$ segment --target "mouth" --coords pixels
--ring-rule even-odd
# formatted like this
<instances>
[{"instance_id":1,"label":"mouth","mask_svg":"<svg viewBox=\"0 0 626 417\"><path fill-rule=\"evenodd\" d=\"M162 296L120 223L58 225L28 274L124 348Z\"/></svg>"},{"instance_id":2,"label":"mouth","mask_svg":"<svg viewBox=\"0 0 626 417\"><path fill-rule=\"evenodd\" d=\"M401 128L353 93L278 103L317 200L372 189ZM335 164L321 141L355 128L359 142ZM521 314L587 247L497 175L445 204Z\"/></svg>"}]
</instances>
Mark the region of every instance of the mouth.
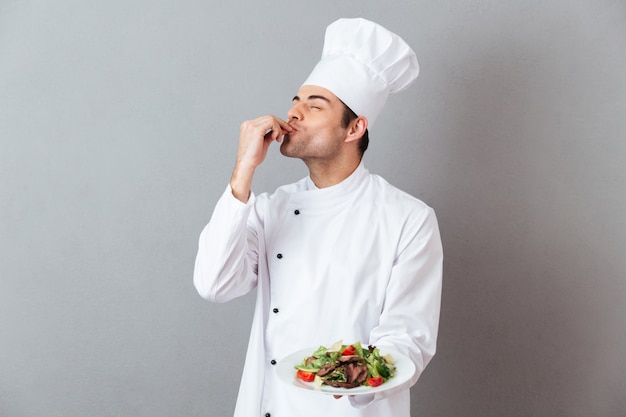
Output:
<instances>
[{"instance_id":1,"label":"mouth","mask_svg":"<svg viewBox=\"0 0 626 417\"><path fill-rule=\"evenodd\" d=\"M293 124L289 123L289 124L293 129L294 130L290 132L285 134L283 137L286 139L289 139L291 135L293 135L298 132L299 128Z\"/></svg>"}]
</instances>

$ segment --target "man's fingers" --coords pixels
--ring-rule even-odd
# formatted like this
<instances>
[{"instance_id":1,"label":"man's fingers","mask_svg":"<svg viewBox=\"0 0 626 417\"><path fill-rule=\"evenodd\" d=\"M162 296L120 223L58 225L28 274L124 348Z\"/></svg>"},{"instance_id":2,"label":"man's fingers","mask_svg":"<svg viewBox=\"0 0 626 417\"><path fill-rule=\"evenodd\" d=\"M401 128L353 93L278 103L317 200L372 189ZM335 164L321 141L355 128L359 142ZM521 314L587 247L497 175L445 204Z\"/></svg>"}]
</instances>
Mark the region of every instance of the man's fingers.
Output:
<instances>
[{"instance_id":1,"label":"man's fingers","mask_svg":"<svg viewBox=\"0 0 626 417\"><path fill-rule=\"evenodd\" d=\"M295 130L294 128L286 122L278 118L274 118L275 123L272 127L272 138L280 143L282 136Z\"/></svg>"},{"instance_id":2,"label":"man's fingers","mask_svg":"<svg viewBox=\"0 0 626 417\"><path fill-rule=\"evenodd\" d=\"M290 124L283 120L278 118L275 118L275 119L278 123L280 128L283 132L287 133L291 132L295 130Z\"/></svg>"},{"instance_id":3,"label":"man's fingers","mask_svg":"<svg viewBox=\"0 0 626 417\"><path fill-rule=\"evenodd\" d=\"M260 137L266 141L275 141L280 142L283 135L294 131L295 129L285 121L272 115L265 115L253 120L250 120L243 123L241 127L241 131L242 137L246 137L250 138L255 137Z\"/></svg>"}]
</instances>

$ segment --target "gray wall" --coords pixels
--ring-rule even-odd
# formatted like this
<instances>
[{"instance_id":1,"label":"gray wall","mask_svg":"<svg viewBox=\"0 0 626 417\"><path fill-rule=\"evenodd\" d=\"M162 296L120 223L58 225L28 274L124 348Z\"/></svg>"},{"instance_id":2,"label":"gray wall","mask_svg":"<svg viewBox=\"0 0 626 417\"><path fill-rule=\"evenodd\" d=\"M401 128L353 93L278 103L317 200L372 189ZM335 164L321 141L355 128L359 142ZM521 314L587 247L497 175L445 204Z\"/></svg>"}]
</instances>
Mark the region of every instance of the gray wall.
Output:
<instances>
[{"instance_id":1,"label":"gray wall","mask_svg":"<svg viewBox=\"0 0 626 417\"><path fill-rule=\"evenodd\" d=\"M379 21L404 36L417 52L423 69L416 85L393 99L371 132L373 141L365 160L370 169L434 206L438 214L446 251L445 278L439 352L412 392L414 416L626 416L626 255L626 166L626 2L579 0L495 2L490 0L446 1L339 2L322 0L308 5L280 0L269 6L260 2L130 1L37 0L25 2L0 0L0 417L227 416L233 410L251 318L253 295L222 306L206 303L195 294L191 279L198 235L230 176L240 121L266 113L285 115L293 95L320 56L324 26L339 17L359 15ZM254 183L258 193L304 176L304 164L280 157L275 146Z\"/></svg>"}]
</instances>

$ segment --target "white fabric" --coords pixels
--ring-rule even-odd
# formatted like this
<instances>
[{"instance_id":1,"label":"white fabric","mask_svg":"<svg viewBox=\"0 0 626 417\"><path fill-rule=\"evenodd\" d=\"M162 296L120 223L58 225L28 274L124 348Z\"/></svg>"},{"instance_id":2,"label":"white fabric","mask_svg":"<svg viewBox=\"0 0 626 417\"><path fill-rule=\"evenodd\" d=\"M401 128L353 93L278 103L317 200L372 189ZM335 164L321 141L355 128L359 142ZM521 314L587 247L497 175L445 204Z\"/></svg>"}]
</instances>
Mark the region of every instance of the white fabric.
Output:
<instances>
[{"instance_id":1,"label":"white fabric","mask_svg":"<svg viewBox=\"0 0 626 417\"><path fill-rule=\"evenodd\" d=\"M346 19L342 18L327 26L321 59L303 85L314 85L326 88L334 94L359 116L366 116L371 127L386 103L388 96L405 89L416 79L419 73L419 66L415 53L402 38L379 25L363 18Z\"/></svg>"},{"instance_id":2,"label":"white fabric","mask_svg":"<svg viewBox=\"0 0 626 417\"><path fill-rule=\"evenodd\" d=\"M395 188L360 165L352 175L336 186L317 190L308 177L296 183L279 188L274 194L251 195L247 205L236 200L228 187L216 206L210 222L201 233L193 281L200 295L211 301L224 302L244 294L257 286L257 298L249 345L235 413L235 417L258 417L270 413L272 417L375 416L409 417L410 400L408 387L414 383L435 352L440 308L442 270L442 251L438 227L433 210L417 199ZM278 360L295 351L312 346L329 345L340 339L390 347L410 357L418 371L408 384L384 395L338 399L290 387L277 379L271 359Z\"/></svg>"}]
</instances>

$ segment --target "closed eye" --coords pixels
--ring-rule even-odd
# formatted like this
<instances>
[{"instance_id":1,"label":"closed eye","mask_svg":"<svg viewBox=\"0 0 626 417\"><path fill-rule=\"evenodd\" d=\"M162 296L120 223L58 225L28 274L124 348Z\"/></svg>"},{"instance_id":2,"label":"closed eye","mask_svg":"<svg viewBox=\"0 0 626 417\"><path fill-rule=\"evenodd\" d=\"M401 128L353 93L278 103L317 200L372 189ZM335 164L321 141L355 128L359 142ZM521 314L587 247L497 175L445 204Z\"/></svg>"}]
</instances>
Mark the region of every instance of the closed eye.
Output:
<instances>
[{"instance_id":1,"label":"closed eye","mask_svg":"<svg viewBox=\"0 0 626 417\"><path fill-rule=\"evenodd\" d=\"M318 110L322 109L323 105L330 103L329 99L323 96L319 95L311 95L306 98L307 103L309 108ZM292 100L292 103L300 102L301 101L300 97L296 95Z\"/></svg>"}]
</instances>

